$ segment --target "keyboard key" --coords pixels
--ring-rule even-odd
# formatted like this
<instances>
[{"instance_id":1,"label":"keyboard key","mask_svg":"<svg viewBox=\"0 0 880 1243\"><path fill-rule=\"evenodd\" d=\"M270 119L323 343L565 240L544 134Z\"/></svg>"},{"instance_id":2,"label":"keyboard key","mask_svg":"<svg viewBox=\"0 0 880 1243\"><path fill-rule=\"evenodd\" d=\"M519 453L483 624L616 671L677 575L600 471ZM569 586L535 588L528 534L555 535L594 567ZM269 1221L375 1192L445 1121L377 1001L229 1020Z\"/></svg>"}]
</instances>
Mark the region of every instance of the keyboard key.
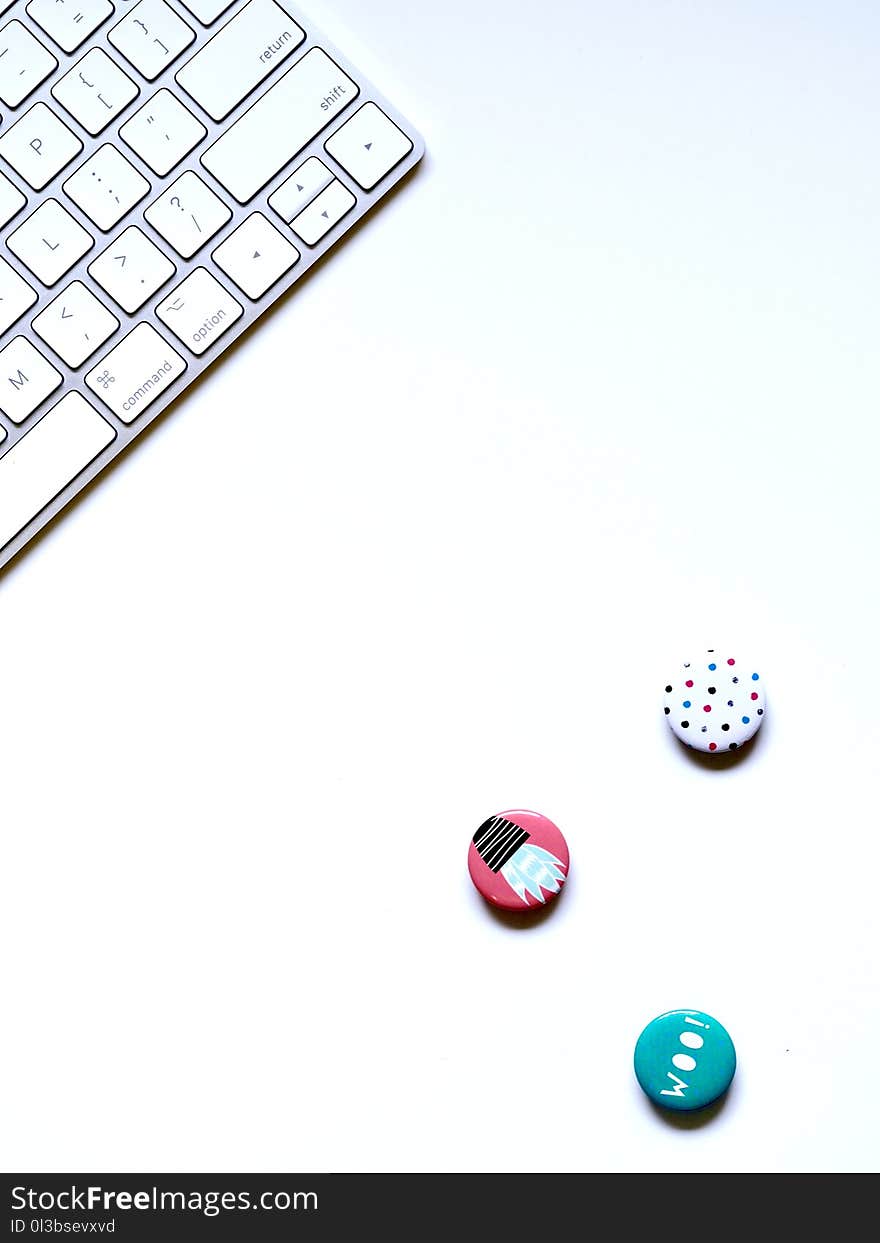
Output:
<instances>
[{"instance_id":1,"label":"keyboard key","mask_svg":"<svg viewBox=\"0 0 880 1243\"><path fill-rule=\"evenodd\" d=\"M102 231L109 230L139 201L148 194L151 185L113 145L105 143L63 183L63 190Z\"/></svg>"},{"instance_id":2,"label":"keyboard key","mask_svg":"<svg viewBox=\"0 0 880 1243\"><path fill-rule=\"evenodd\" d=\"M14 323L37 301L38 295L34 290L11 266L6 260L0 257L0 333L3 333Z\"/></svg>"},{"instance_id":3,"label":"keyboard key","mask_svg":"<svg viewBox=\"0 0 880 1243\"><path fill-rule=\"evenodd\" d=\"M144 212L145 218L183 258L189 258L227 223L233 214L230 209L194 172L186 171Z\"/></svg>"},{"instance_id":4,"label":"keyboard key","mask_svg":"<svg viewBox=\"0 0 880 1243\"><path fill-rule=\"evenodd\" d=\"M367 102L324 143L325 149L351 176L365 190L370 190L394 167L412 151L413 143L375 103Z\"/></svg>"},{"instance_id":5,"label":"keyboard key","mask_svg":"<svg viewBox=\"0 0 880 1243\"><path fill-rule=\"evenodd\" d=\"M256 300L300 259L299 251L259 212L254 212L212 252L212 259L249 298Z\"/></svg>"},{"instance_id":6,"label":"keyboard key","mask_svg":"<svg viewBox=\"0 0 880 1243\"><path fill-rule=\"evenodd\" d=\"M31 0L26 6L27 13L63 51L69 54L75 51L114 11L112 3L107 0L77 0L67 3L57 0Z\"/></svg>"},{"instance_id":7,"label":"keyboard key","mask_svg":"<svg viewBox=\"0 0 880 1243\"><path fill-rule=\"evenodd\" d=\"M207 130L169 90L162 88L119 129L120 138L158 175L164 176L205 137Z\"/></svg>"},{"instance_id":8,"label":"keyboard key","mask_svg":"<svg viewBox=\"0 0 880 1243\"><path fill-rule=\"evenodd\" d=\"M119 327L119 321L82 282L75 280L34 318L32 325L35 332L71 367L77 367L95 352Z\"/></svg>"},{"instance_id":9,"label":"keyboard key","mask_svg":"<svg viewBox=\"0 0 880 1243\"><path fill-rule=\"evenodd\" d=\"M195 355L201 355L243 315L243 308L205 268L197 268L156 307L156 315Z\"/></svg>"},{"instance_id":10,"label":"keyboard key","mask_svg":"<svg viewBox=\"0 0 880 1243\"><path fill-rule=\"evenodd\" d=\"M0 547L4 547L105 449L116 437L115 431L78 392L69 392L0 459Z\"/></svg>"},{"instance_id":11,"label":"keyboard key","mask_svg":"<svg viewBox=\"0 0 880 1243\"><path fill-rule=\"evenodd\" d=\"M186 362L149 323L141 322L85 376L85 382L107 407L123 421L130 424L144 412L186 370Z\"/></svg>"},{"instance_id":12,"label":"keyboard key","mask_svg":"<svg viewBox=\"0 0 880 1243\"><path fill-rule=\"evenodd\" d=\"M360 89L320 48L312 48L237 120L202 156L202 164L241 203L245 203L290 161L358 95Z\"/></svg>"},{"instance_id":13,"label":"keyboard key","mask_svg":"<svg viewBox=\"0 0 880 1243\"><path fill-rule=\"evenodd\" d=\"M56 199L48 199L7 238L7 245L32 272L47 286L53 286L94 244L93 239Z\"/></svg>"},{"instance_id":14,"label":"keyboard key","mask_svg":"<svg viewBox=\"0 0 880 1243\"><path fill-rule=\"evenodd\" d=\"M18 213L27 201L25 197L11 181L0 172L0 227L2 227Z\"/></svg>"},{"instance_id":15,"label":"keyboard key","mask_svg":"<svg viewBox=\"0 0 880 1243\"><path fill-rule=\"evenodd\" d=\"M53 96L93 137L102 131L139 93L136 85L110 58L101 48L96 47L89 50L79 62L50 89Z\"/></svg>"},{"instance_id":16,"label":"keyboard key","mask_svg":"<svg viewBox=\"0 0 880 1243\"><path fill-rule=\"evenodd\" d=\"M10 107L16 107L43 81L57 68L58 61L21 22L12 19L0 32L0 99Z\"/></svg>"},{"instance_id":17,"label":"keyboard key","mask_svg":"<svg viewBox=\"0 0 880 1243\"><path fill-rule=\"evenodd\" d=\"M140 0L107 35L108 40L145 78L152 81L195 40L195 32L162 0Z\"/></svg>"},{"instance_id":18,"label":"keyboard key","mask_svg":"<svg viewBox=\"0 0 880 1243\"><path fill-rule=\"evenodd\" d=\"M83 143L43 102L38 102L0 137L0 154L34 190L42 190L54 176L82 151Z\"/></svg>"},{"instance_id":19,"label":"keyboard key","mask_svg":"<svg viewBox=\"0 0 880 1243\"><path fill-rule=\"evenodd\" d=\"M185 7L206 26L215 21L217 17L228 9L234 0L181 0Z\"/></svg>"},{"instance_id":20,"label":"keyboard key","mask_svg":"<svg viewBox=\"0 0 880 1243\"><path fill-rule=\"evenodd\" d=\"M334 176L318 157L310 157L284 181L268 199L268 203L285 221L289 222L327 185L334 180Z\"/></svg>"},{"instance_id":21,"label":"keyboard key","mask_svg":"<svg viewBox=\"0 0 880 1243\"><path fill-rule=\"evenodd\" d=\"M24 336L18 336L0 351L0 409L14 422L20 424L54 391L63 383L63 377Z\"/></svg>"},{"instance_id":22,"label":"keyboard key","mask_svg":"<svg viewBox=\"0 0 880 1243\"><path fill-rule=\"evenodd\" d=\"M137 226L130 226L97 258L88 267L89 275L129 314L137 311L149 297L175 274L176 267Z\"/></svg>"},{"instance_id":23,"label":"keyboard key","mask_svg":"<svg viewBox=\"0 0 880 1243\"><path fill-rule=\"evenodd\" d=\"M274 0L251 0L174 76L178 83L216 122L224 119L248 94L298 48L305 39L305 33Z\"/></svg>"},{"instance_id":24,"label":"keyboard key","mask_svg":"<svg viewBox=\"0 0 880 1243\"><path fill-rule=\"evenodd\" d=\"M355 206L356 200L353 194L339 181L335 179L313 200L314 201L291 222L291 227L306 244L313 246L340 220Z\"/></svg>"}]
</instances>

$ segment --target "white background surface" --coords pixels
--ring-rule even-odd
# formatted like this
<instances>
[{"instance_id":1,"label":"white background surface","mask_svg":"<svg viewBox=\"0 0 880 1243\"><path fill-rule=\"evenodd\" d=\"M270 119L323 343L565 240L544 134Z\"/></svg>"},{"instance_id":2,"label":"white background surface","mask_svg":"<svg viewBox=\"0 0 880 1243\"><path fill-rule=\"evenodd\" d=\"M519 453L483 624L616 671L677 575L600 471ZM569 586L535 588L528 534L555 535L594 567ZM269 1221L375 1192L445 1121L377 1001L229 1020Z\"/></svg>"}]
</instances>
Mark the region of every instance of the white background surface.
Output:
<instances>
[{"instance_id":1,"label":"white background surface","mask_svg":"<svg viewBox=\"0 0 880 1243\"><path fill-rule=\"evenodd\" d=\"M872 1171L878 1168L877 654L878 127L880 18L870 2L626 0L413 4L310 0L310 16L426 135L422 168L0 579L3 995L1 1168L14 1171ZM729 644L765 670L769 714L752 748L733 765L695 761L671 736L659 706L669 672L701 648ZM517 929L485 907L467 876L467 843L485 816L519 806L551 816L571 847L571 881L548 916ZM706 1010L729 1029L740 1063L727 1103L699 1125L655 1113L632 1076L632 1047L651 1017L678 1006Z\"/></svg>"}]
</instances>

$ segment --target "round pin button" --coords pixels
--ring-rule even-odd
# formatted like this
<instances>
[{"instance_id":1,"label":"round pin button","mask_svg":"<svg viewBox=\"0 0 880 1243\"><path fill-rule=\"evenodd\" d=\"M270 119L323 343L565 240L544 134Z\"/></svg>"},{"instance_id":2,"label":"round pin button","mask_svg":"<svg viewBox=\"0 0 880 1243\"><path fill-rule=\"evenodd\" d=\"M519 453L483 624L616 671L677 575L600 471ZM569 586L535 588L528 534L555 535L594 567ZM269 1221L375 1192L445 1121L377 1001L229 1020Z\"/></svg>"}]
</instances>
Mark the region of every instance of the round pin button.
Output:
<instances>
[{"instance_id":1,"label":"round pin button","mask_svg":"<svg viewBox=\"0 0 880 1243\"><path fill-rule=\"evenodd\" d=\"M520 912L544 906L559 894L567 878L569 869L569 851L563 835L553 822L541 814L526 810L507 810L484 821L474 834L468 851L468 867L473 883L485 900L502 910Z\"/></svg>"},{"instance_id":2,"label":"round pin button","mask_svg":"<svg viewBox=\"0 0 880 1243\"><path fill-rule=\"evenodd\" d=\"M644 1028L635 1046L634 1069L639 1084L648 1097L658 1105L672 1110L687 1111L701 1109L719 1098L729 1087L736 1069L736 1055L732 1040L725 1028L714 1018L698 1010L683 1009L666 1012L653 1020Z\"/></svg>"},{"instance_id":3,"label":"round pin button","mask_svg":"<svg viewBox=\"0 0 880 1243\"><path fill-rule=\"evenodd\" d=\"M665 685L663 707L667 722L676 736L687 747L713 754L736 751L753 737L764 719L766 705L763 673L760 666L750 663L735 650L708 649L696 658L683 663Z\"/></svg>"}]
</instances>

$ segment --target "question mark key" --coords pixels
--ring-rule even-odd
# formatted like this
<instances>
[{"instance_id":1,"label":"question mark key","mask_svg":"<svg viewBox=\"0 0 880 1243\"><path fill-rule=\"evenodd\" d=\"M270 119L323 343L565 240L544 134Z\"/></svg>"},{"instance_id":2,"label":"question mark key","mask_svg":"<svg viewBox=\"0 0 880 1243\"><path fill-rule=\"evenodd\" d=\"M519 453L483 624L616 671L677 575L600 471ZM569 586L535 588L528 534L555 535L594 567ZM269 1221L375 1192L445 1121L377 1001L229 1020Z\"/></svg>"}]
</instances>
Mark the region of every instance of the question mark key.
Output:
<instances>
[{"instance_id":1,"label":"question mark key","mask_svg":"<svg viewBox=\"0 0 880 1243\"><path fill-rule=\"evenodd\" d=\"M185 171L144 213L145 219L182 258L189 259L232 218L232 210L193 171Z\"/></svg>"}]
</instances>

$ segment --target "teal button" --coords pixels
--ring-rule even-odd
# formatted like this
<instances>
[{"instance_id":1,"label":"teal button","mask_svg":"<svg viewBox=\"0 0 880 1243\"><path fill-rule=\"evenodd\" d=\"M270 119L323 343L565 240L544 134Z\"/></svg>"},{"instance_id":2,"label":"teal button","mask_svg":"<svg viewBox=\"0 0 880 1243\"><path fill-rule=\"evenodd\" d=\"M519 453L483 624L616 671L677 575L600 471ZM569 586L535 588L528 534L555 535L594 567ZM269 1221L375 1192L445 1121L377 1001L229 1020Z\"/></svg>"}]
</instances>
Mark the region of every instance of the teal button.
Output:
<instances>
[{"instance_id":1,"label":"teal button","mask_svg":"<svg viewBox=\"0 0 880 1243\"><path fill-rule=\"evenodd\" d=\"M720 1097L729 1087L736 1069L736 1054L732 1040L725 1028L714 1018L697 1010L673 1010L660 1015L645 1027L635 1046L634 1067L636 1077L642 1089L655 1104L672 1110L689 1111L705 1107Z\"/></svg>"}]
</instances>

